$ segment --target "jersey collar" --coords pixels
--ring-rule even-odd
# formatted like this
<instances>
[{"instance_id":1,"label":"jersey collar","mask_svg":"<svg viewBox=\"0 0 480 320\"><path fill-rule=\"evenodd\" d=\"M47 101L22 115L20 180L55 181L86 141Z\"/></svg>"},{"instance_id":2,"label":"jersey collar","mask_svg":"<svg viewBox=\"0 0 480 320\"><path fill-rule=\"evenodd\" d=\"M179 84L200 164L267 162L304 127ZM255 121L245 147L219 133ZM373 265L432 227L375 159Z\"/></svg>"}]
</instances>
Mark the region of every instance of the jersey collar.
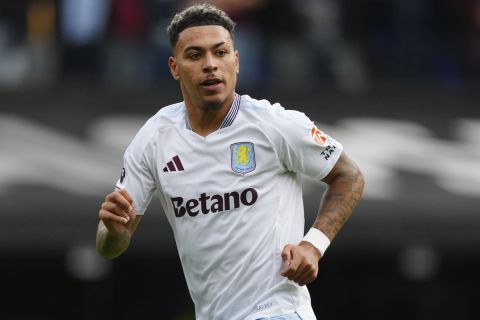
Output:
<instances>
[{"instance_id":1,"label":"jersey collar","mask_svg":"<svg viewBox=\"0 0 480 320\"><path fill-rule=\"evenodd\" d=\"M233 102L228 113L222 123L219 129L222 129L228 127L232 125L238 113L240 105L241 97L239 94L235 93ZM187 113L185 113L185 119L186 127L188 130L192 130L188 120Z\"/></svg>"}]
</instances>

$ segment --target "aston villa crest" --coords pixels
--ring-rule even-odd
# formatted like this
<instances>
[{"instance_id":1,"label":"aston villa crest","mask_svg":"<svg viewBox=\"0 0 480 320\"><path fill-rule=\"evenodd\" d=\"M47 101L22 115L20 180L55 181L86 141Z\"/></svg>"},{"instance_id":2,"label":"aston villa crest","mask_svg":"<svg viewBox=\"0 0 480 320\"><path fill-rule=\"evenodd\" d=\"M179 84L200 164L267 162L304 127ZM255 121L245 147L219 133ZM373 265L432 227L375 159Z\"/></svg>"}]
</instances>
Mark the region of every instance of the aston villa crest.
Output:
<instances>
[{"instance_id":1,"label":"aston villa crest","mask_svg":"<svg viewBox=\"0 0 480 320\"><path fill-rule=\"evenodd\" d=\"M230 145L231 155L231 167L233 171L243 175L254 170L256 166L255 159L254 144L250 142L241 142L235 143Z\"/></svg>"}]
</instances>

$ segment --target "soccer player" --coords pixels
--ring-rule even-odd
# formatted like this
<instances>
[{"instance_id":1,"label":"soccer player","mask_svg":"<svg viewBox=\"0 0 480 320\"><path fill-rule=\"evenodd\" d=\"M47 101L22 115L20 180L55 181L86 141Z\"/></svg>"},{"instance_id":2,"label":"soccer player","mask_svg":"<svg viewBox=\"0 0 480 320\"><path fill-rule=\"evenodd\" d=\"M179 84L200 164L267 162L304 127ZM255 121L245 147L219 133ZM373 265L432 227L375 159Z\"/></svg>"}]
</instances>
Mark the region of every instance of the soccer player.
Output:
<instances>
[{"instance_id":1,"label":"soccer player","mask_svg":"<svg viewBox=\"0 0 480 320\"><path fill-rule=\"evenodd\" d=\"M167 29L173 53L168 62L173 79L179 81L184 101L164 107L141 128L125 152L123 170L114 192L106 196L99 212L100 221L97 232L97 250L107 258L117 257L127 249L134 233L153 196L157 194L172 229L191 297L195 305L196 318L201 320L272 319L315 319L306 285L317 278L319 261L332 240L347 220L363 192L363 176L354 162L347 157L341 144L321 131L303 113L284 109L281 105L235 93L236 81L239 70L239 55L234 46L234 22L222 11L211 5L196 5L176 14ZM304 237L304 213L301 185L301 173L322 181L328 184L315 223Z\"/></svg>"}]
</instances>

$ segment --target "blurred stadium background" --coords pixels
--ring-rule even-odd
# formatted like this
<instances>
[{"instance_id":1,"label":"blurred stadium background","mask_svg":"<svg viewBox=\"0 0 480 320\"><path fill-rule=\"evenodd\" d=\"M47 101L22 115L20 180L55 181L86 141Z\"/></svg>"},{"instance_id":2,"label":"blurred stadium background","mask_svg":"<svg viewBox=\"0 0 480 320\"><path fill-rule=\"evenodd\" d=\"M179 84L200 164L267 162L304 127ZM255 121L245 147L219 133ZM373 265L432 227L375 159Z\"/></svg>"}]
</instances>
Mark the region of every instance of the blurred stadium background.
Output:
<instances>
[{"instance_id":1,"label":"blurred stadium background","mask_svg":"<svg viewBox=\"0 0 480 320\"><path fill-rule=\"evenodd\" d=\"M480 319L478 299L480 252L480 0L276 0L213 1L238 21L236 40L242 62L238 92L281 102L284 106L304 111L324 130L343 142L348 152L363 168L367 182L365 197L321 264L319 279L310 286L315 309L320 319ZM0 276L2 293L0 319L193 319L193 311L170 229L155 199L126 255L110 263L97 256L94 245L98 207L120 174L122 152L142 123L161 106L178 101L181 93L167 71L168 43L164 30L173 13L194 1L150 0L0 0ZM320 183L305 179L305 203L308 226L318 209Z\"/></svg>"}]
</instances>

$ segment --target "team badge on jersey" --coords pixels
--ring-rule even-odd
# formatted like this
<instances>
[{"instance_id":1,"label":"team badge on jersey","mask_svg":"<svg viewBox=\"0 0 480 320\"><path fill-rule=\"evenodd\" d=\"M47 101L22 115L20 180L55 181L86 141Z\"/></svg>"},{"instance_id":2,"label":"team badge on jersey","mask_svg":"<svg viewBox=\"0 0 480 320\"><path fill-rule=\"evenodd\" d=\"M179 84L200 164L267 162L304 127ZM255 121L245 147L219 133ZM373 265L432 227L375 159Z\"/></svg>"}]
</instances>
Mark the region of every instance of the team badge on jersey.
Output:
<instances>
[{"instance_id":1,"label":"team badge on jersey","mask_svg":"<svg viewBox=\"0 0 480 320\"><path fill-rule=\"evenodd\" d=\"M231 155L231 167L233 171L243 175L254 170L256 166L255 158L254 145L252 142L241 142L235 143L230 145Z\"/></svg>"},{"instance_id":2,"label":"team badge on jersey","mask_svg":"<svg viewBox=\"0 0 480 320\"><path fill-rule=\"evenodd\" d=\"M315 143L323 147L327 145L328 140L328 136L321 131L314 125L311 130L311 135Z\"/></svg>"}]
</instances>

